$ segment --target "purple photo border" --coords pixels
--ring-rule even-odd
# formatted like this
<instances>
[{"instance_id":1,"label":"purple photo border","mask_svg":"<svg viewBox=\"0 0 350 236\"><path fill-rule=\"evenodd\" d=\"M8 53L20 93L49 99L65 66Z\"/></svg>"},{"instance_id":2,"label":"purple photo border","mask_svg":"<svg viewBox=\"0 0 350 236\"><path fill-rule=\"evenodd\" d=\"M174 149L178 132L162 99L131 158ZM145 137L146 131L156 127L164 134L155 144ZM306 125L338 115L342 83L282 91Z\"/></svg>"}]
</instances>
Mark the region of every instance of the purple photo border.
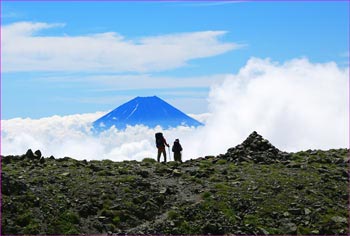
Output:
<instances>
[{"instance_id":1,"label":"purple photo border","mask_svg":"<svg viewBox=\"0 0 350 236\"><path fill-rule=\"evenodd\" d=\"M126 2L124 3L131 2L154 2L152 3L159 2L180 2L184 3L185 2L191 3L210 2L320 2L318 3L325 2L350 2L350 0L0 0L0 2Z\"/></svg>"},{"instance_id":2,"label":"purple photo border","mask_svg":"<svg viewBox=\"0 0 350 236\"><path fill-rule=\"evenodd\" d=\"M350 17L350 0L242 0L179 0L0 0L0 25L2 28L2 19L1 15L2 11L2 2L189 2L193 3L206 2L270 2L332 2L348 2L348 12ZM2 59L1 54L2 50L1 46L2 32L0 29L0 190L2 190L2 72ZM348 195L348 205L347 209L348 213L348 230L347 235L350 235L350 152L348 152L347 168L348 176L348 183L347 187ZM2 191L0 191L0 236L3 235L2 232ZM350 101L350 70L348 70L348 101L349 103L347 108L349 112L349 119L350 117L350 107L349 109ZM350 118L347 125L349 125L348 130L348 148L350 148ZM348 52L350 55L350 31L348 31ZM85 235L96 236L105 235L107 234L83 234ZM348 26L350 26L350 20L348 17ZM350 63L350 57L348 57L348 66Z\"/></svg>"},{"instance_id":3,"label":"purple photo border","mask_svg":"<svg viewBox=\"0 0 350 236\"><path fill-rule=\"evenodd\" d=\"M347 234L350 235L350 153L348 150L347 160L347 164L348 182L348 186L347 190L348 196L348 230ZM347 108L349 112L348 115L349 120L348 123L349 127L348 128L348 141L349 141L348 145L348 149L350 149L350 106L350 70L348 70L348 100ZM350 31L348 27L348 54L349 56L350 54ZM348 1L348 26L350 26L350 1ZM350 62L350 58L348 55L348 69L349 69Z\"/></svg>"},{"instance_id":4,"label":"purple photo border","mask_svg":"<svg viewBox=\"0 0 350 236\"><path fill-rule=\"evenodd\" d=\"M1 48L2 42L2 0L0 0L0 234L1 236L3 231L2 224L2 46Z\"/></svg>"}]
</instances>

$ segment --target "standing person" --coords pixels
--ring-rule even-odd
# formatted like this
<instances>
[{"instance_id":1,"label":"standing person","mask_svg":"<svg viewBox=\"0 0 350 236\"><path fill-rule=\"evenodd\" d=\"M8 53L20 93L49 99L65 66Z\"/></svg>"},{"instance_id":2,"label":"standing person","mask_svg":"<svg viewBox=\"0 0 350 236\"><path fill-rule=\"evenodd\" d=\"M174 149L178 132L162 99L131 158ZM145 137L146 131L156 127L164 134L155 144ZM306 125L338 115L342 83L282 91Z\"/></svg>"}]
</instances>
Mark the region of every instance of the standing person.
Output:
<instances>
[{"instance_id":1,"label":"standing person","mask_svg":"<svg viewBox=\"0 0 350 236\"><path fill-rule=\"evenodd\" d=\"M182 156L181 151L183 150L181 145L179 141L179 139L176 139L174 142L172 149L172 150L174 153L174 160L178 162L182 162L181 157Z\"/></svg>"},{"instance_id":2,"label":"standing person","mask_svg":"<svg viewBox=\"0 0 350 236\"><path fill-rule=\"evenodd\" d=\"M165 138L164 138L162 133L156 133L155 135L156 141L156 145L158 149L157 161L160 162L160 157L163 152L164 159L164 162L166 162L166 153L165 146L169 147L169 145L166 141Z\"/></svg>"}]
</instances>

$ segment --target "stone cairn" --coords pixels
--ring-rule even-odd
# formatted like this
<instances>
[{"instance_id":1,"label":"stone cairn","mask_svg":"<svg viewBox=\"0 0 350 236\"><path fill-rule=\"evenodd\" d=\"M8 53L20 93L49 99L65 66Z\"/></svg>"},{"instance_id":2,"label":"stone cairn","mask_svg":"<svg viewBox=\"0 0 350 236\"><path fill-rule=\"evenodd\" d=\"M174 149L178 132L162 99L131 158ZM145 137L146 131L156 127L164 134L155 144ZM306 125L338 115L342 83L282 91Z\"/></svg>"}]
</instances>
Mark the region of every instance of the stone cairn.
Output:
<instances>
[{"instance_id":1,"label":"stone cairn","mask_svg":"<svg viewBox=\"0 0 350 236\"><path fill-rule=\"evenodd\" d=\"M252 161L256 163L267 164L282 162L287 162L290 158L290 154L286 152L281 151L272 145L269 141L265 139L255 131L250 134L246 140L241 144L233 148L228 149L227 153L219 156L221 158L223 158L231 162L235 162L236 163L245 161L250 162Z\"/></svg>"}]
</instances>

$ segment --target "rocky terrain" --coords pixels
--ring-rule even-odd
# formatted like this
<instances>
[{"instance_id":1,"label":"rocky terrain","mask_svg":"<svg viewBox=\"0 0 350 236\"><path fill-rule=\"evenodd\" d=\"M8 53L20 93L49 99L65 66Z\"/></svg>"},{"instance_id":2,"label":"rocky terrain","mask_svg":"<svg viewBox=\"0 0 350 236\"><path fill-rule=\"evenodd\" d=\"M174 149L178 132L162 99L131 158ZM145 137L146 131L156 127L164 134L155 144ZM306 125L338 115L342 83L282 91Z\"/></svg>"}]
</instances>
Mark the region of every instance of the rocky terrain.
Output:
<instances>
[{"instance_id":1,"label":"rocky terrain","mask_svg":"<svg viewBox=\"0 0 350 236\"><path fill-rule=\"evenodd\" d=\"M287 234L319 234L346 235L348 231L348 190L349 180L348 169L349 149L310 150L293 153L282 152L276 148L254 131L242 144L228 150L226 154L199 158L181 163L156 163L152 158L146 158L141 162L133 161L113 162L108 160L100 161L80 161L67 157L60 159L42 157L40 150L34 153L30 150L23 156L2 156L2 234L99 234L103 233L156 234Z\"/></svg>"}]
</instances>

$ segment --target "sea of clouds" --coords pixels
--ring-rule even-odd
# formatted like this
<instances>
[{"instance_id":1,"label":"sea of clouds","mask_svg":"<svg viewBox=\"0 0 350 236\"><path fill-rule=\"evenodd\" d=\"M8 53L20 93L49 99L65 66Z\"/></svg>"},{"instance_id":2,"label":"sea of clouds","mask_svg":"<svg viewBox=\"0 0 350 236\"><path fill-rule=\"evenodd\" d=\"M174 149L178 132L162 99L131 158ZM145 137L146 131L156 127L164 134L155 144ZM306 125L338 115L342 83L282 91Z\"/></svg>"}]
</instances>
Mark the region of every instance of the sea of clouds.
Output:
<instances>
[{"instance_id":1,"label":"sea of clouds","mask_svg":"<svg viewBox=\"0 0 350 236\"><path fill-rule=\"evenodd\" d=\"M178 127L168 130L163 130L159 127L152 129L142 126L129 127L122 132L113 128L96 136L91 131L91 122L102 116L105 112L64 116L54 116L40 119L18 118L1 121L2 140L1 147L1 155L12 155L23 154L30 148L34 150L40 149L44 156L62 157L67 156L79 159L110 159L115 161L128 160L141 160L146 157L156 158L154 134L161 130L170 144L178 137L184 149L183 156L185 160L206 155L215 155L226 152L228 148L232 147L240 143L254 130L261 134L280 150L293 151L312 149L346 148L349 144L349 99L348 95L349 83L348 79L349 69L340 67L334 62L324 63L312 63L305 58L295 59L282 63L274 62L268 59L251 58L236 74L226 76L223 83L211 87L208 99L208 114L190 115L206 125L199 127Z\"/></svg>"}]
</instances>

